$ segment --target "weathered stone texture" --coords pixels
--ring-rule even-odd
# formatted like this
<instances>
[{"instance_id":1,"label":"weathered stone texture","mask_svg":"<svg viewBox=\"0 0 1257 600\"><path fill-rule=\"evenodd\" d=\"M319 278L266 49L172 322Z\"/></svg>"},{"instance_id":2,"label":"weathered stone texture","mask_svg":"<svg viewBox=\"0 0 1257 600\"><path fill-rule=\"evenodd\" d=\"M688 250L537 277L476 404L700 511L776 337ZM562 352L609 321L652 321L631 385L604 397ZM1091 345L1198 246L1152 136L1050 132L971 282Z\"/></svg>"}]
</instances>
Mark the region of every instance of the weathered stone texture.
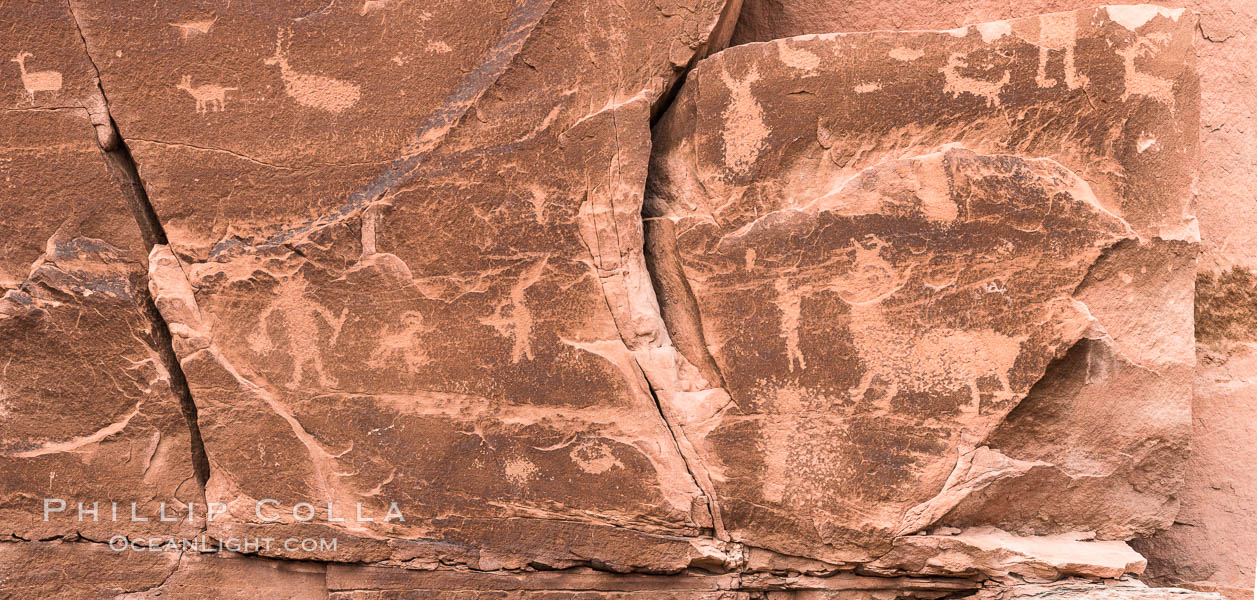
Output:
<instances>
[{"instance_id":1,"label":"weathered stone texture","mask_svg":"<svg viewBox=\"0 0 1257 600\"><path fill-rule=\"evenodd\" d=\"M1199 217L1202 241L1201 267L1206 283L1225 278L1233 267L1247 273L1257 265L1257 230L1250 226L1257 206L1250 191L1257 155L1251 139L1257 107L1251 63L1257 52L1257 38L1252 35L1257 22L1257 4L1250 0L1201 0L1197 1L1166 1L1164 5L1191 9L1199 14L1195 48L1201 80L1201 156L1194 213ZM1243 387L1245 375L1230 368L1223 374L1204 362L1196 377L1194 451L1186 473L1213 472L1237 492L1216 492L1197 475L1189 475L1188 492L1182 496L1181 520L1192 525L1174 525L1173 541L1140 547L1152 555L1151 571L1163 582L1195 581L1204 586L1218 585L1238 597L1250 597L1254 573L1251 559L1257 517L1243 491L1257 489L1247 470L1232 467L1255 460L1246 444L1215 446L1208 437L1243 437L1247 424L1233 416L1234 400L1206 398L1219 387ZM950 2L881 1L801 2L770 0L745 0L733 43L738 44L812 33L890 29L945 29L976 23L1088 7L1093 3L1071 0L1008 2L1000 0L969 0ZM1243 290L1251 285L1233 289L1230 301L1214 302L1212 308L1231 314L1245 304ZM1201 315L1198 307L1197 332L1212 336L1211 314ZM1213 358L1212 365L1225 364L1229 349L1205 349ZM1219 554L1211 550L1220 543L1238 550ZM1197 304L1209 304L1213 298L1197 298ZM1226 428L1223 434L1203 423ZM1249 337L1240 335L1228 339L1243 341ZM1133 14L1147 8L1128 7ZM1220 338L1202 340L1216 344ZM1239 347L1240 363L1245 352Z\"/></svg>"},{"instance_id":2,"label":"weathered stone texture","mask_svg":"<svg viewBox=\"0 0 1257 600\"><path fill-rule=\"evenodd\" d=\"M1067 580L1048 584L1024 584L1000 587L978 593L973 597L984 600L1015 600L1019 599L1052 600L1221 600L1221 596L1210 593L1204 593L1172 588L1151 588L1137 581L1127 580L1099 584L1084 580Z\"/></svg>"},{"instance_id":3,"label":"weathered stone texture","mask_svg":"<svg viewBox=\"0 0 1257 600\"><path fill-rule=\"evenodd\" d=\"M13 59L0 92L0 172L0 220L4 225L0 241L0 503L0 536L34 539L79 535L103 539L112 535L191 532L187 522L157 522L161 504L168 503L171 515L181 511L182 503L199 500L200 490L193 476L188 428L161 352L169 347L156 324L144 283L145 251L135 219L98 144L103 102L72 17L63 4L8 3L0 7L0 20L10 27L0 38L0 53ZM150 522L132 522L129 517L132 505ZM62 499L52 503L46 520L44 498ZM86 501L81 519L76 499Z\"/></svg>"},{"instance_id":4,"label":"weathered stone texture","mask_svg":"<svg viewBox=\"0 0 1257 600\"><path fill-rule=\"evenodd\" d=\"M1257 418L1247 413L1253 283L1246 266L1252 232L1218 207L1241 188L1221 171L1244 169L1242 136L1252 99L1225 89L1246 76L1232 67L1204 74L1205 108L1195 63L1220 65L1224 44L1250 43L1235 19L1151 6L1081 8L1075 1L902 3L775 0L564 0L124 3L73 0L0 3L0 51L13 59L1 90L0 301L0 597L627 600L1142 598L1204 600L1212 594L1146 587L1132 578L1244 594L1250 536L1219 528L1255 501L1236 453ZM162 541L335 538L336 546L201 552ZM1197 279L1198 209L1206 226L1207 272ZM67 499L64 511L42 519L45 497ZM100 502L96 518L77 519L78 501ZM1187 462L1195 394L1197 459ZM124 536L160 551L115 547Z\"/></svg>"},{"instance_id":5,"label":"weathered stone texture","mask_svg":"<svg viewBox=\"0 0 1257 600\"><path fill-rule=\"evenodd\" d=\"M167 321L198 409L211 471L206 500L228 503L228 515L209 524L211 534L243 535L293 531L337 532L353 542L331 560L369 560L427 552L399 540L419 538L453 549L447 560L483 570L596 563L617 570L677 571L695 562L722 561L717 545L655 535L696 535L713 526L706 500L652 398L618 308L600 283L620 268L617 223L631 241L644 186L651 110L720 21L723 4L623 6L532 0L516 3L417 6L382 2L284 8L238 5L213 11L175 4L155 12L90 2L75 3L118 123L170 240L151 254L150 286ZM297 523L291 507L312 497L341 508L333 516L321 505L314 524ZM276 525L254 514L256 500L278 499ZM354 517L358 503L373 522L332 522ZM385 518L392 503L404 508L403 520ZM641 270L637 287L649 295L649 281Z\"/></svg>"},{"instance_id":6,"label":"weathered stone texture","mask_svg":"<svg viewBox=\"0 0 1257 600\"><path fill-rule=\"evenodd\" d=\"M1192 18L1175 11L1156 11L1136 24L1100 8L951 31L805 36L733 48L698 65L658 130L647 208L663 263L675 261L694 296L693 304L668 293L668 275L658 276L664 315L688 359L701 365L709 352L733 403L694 409L684 426L714 466L722 517L736 540L833 561L867 560L885 551L894 536L940 524L970 527L995 524L1027 535L1097 530L1106 539L1122 539L1169 524L1185 458L1190 396L1190 298L1195 249L1194 220L1189 216L1198 113L1191 52ZM1090 376L1062 393L1056 372L1071 346L1093 364ZM1072 415L1120 389L1127 399L1100 424L1071 422ZM1090 472L1097 481L1077 486L1070 481Z\"/></svg>"}]
</instances>

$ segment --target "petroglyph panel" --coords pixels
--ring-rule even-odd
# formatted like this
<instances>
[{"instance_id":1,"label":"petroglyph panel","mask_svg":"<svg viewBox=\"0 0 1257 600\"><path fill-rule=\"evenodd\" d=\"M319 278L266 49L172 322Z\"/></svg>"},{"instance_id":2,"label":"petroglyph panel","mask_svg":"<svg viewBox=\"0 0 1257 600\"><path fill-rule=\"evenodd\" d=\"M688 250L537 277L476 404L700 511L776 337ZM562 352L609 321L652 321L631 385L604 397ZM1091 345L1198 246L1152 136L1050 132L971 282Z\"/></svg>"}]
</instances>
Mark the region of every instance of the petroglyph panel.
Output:
<instances>
[{"instance_id":1,"label":"petroglyph panel","mask_svg":"<svg viewBox=\"0 0 1257 600\"><path fill-rule=\"evenodd\" d=\"M1173 523L1185 477L1193 365L1193 280L1199 240L1194 216L1199 98L1191 39L1215 31L1184 10L1134 6L923 26L917 0L858 16L872 33L820 33L721 50L737 23L742 0L591 0L188 2L125 5L97 0L0 4L3 128L0 260L0 587L0 596L257 597L677 598L732 599L1144 594L1131 580L1148 566L1127 542ZM151 552L132 562L102 542L117 534L222 540L320 540L315 546L266 543L243 553ZM747 0L742 39L798 24L764 15L848 15L870 0ZM1235 271L1199 281L1213 311L1251 282ZM1247 332L1240 308L1201 321L1212 344ZM1176 542L1198 555L1194 521L1143 547L1165 554ZM1221 347L1204 352L1221 391L1240 353ZM928 7L940 19L990 8L977 0ZM1042 12L1003 1L998 15ZM1202 563L1184 572L1194 583L1216 567Z\"/></svg>"},{"instance_id":2,"label":"petroglyph panel","mask_svg":"<svg viewBox=\"0 0 1257 600\"><path fill-rule=\"evenodd\" d=\"M1108 498L1091 511L1056 482L1043 485L1071 499L1057 505L1027 493L1015 481L1042 481L1056 464L1080 467L1060 454L1027 452L1022 428L1034 423L1041 436L1072 435L1086 425L1044 418L1052 399L1000 429L1040 380L1083 339L1114 376L1087 380L1079 397L1103 396L1127 376L1143 382L1129 402L1130 438L1165 440L1137 460L1171 474L1181 469L1185 453L1190 355L1163 350L1184 344L1191 317L1178 303L1190 287L1196 228L1189 214L1198 111L1191 51L1192 19L1179 11L1153 11L1139 22L1098 9L926 32L809 35L730 49L700 64L657 129L646 215L659 302L682 355L692 364L709 364L729 403L673 407L715 481L718 518L734 540L829 561L865 561L885 553L893 539L950 521L967 528L994 524L1035 535L1090 529L1118 539L1162 526L1173 516L1174 485L1149 484L1132 493L1102 476L1086 498ZM1129 474L1131 455L1096 449L1096 460ZM1123 436L1112 432L1103 442L1134 451ZM1152 155L1138 150L1147 138L1166 145Z\"/></svg>"},{"instance_id":3,"label":"petroglyph panel","mask_svg":"<svg viewBox=\"0 0 1257 600\"><path fill-rule=\"evenodd\" d=\"M674 571L721 554L688 539L714 527L707 499L654 399L614 284L629 254L641 262L640 208L648 161L651 111L719 22L723 4L714 1L665 12L533 0L490 4L339 3L286 11L236 4L207 15L165 5L153 13L88 3L79 10L89 48L96 51L114 113L170 240L149 256L149 285L167 322L197 405L211 470L205 499L229 504L228 513L208 526L215 536L318 529L336 532L353 550L284 556L345 561L411 556L415 549L394 539L446 540L460 549L449 563L484 569L587 565ZM312 498L376 515L376 521L294 520L291 507ZM653 300L644 270L637 270L633 306ZM253 509L263 499L277 499L280 522L266 522ZM150 118L158 103L184 116L162 122ZM406 519L379 519L396 504ZM151 92L146 75L167 82ZM171 24L206 23L204 31Z\"/></svg>"}]
</instances>

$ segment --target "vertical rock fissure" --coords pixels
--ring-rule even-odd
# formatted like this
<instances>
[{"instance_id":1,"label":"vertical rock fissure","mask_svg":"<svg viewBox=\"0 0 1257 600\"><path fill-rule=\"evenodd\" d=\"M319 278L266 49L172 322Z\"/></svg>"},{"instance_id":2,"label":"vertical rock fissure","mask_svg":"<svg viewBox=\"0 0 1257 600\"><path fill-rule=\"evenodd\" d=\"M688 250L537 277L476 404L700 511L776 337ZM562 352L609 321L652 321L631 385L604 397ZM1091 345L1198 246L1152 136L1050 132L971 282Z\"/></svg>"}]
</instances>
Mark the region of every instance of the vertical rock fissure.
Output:
<instances>
[{"instance_id":1,"label":"vertical rock fissure","mask_svg":"<svg viewBox=\"0 0 1257 600\"><path fill-rule=\"evenodd\" d=\"M703 377L714 387L725 388L725 381L718 365L708 349L702 327L702 320L697 301L682 268L673 223L665 217L656 217L649 215L648 207L644 207L642 216L645 245L644 252L646 265L666 328L679 353L698 368Z\"/></svg>"},{"instance_id":2,"label":"vertical rock fissure","mask_svg":"<svg viewBox=\"0 0 1257 600\"><path fill-rule=\"evenodd\" d=\"M669 384L664 381L652 381L652 369L639 364L656 409L674 443L686 470L705 498L715 537L724 540L730 539L724 524L713 481L694 443L688 438L681 423L671 417L656 387ZM664 296L673 289L660 286L661 277L656 273L657 262L652 255L652 231L647 215L647 197L651 176L651 164L648 157L646 175L638 217L642 220L643 266L649 278L664 332L668 334L676 351L681 357L690 359L712 387L723 387L723 379L710 356L703 361L687 355L676 342L674 329L667 319L664 306L671 301ZM655 126L673 105L690 74L700 61L725 47L732 35L732 27L738 21L742 0L729 0L724 7L707 44L697 50L670 86L664 89L650 109L651 144L652 152L655 145ZM688 283L683 288L689 294Z\"/></svg>"},{"instance_id":3,"label":"vertical rock fissure","mask_svg":"<svg viewBox=\"0 0 1257 600\"><path fill-rule=\"evenodd\" d=\"M87 59L95 72L97 99L89 99L88 113L97 132L97 143L105 157L109 171L117 182L140 231L146 251L151 252L154 246L168 244L168 239L153 207L149 200L136 164L112 117L98 67L93 59L73 5L67 0L67 8L73 20ZM169 376L171 390L179 399L180 409L189 431L191 459L195 477L202 491L208 480L210 471L208 458L200 431L197 410L186 378L174 349L172 336L169 327L146 288L144 293L145 313L151 323L153 344Z\"/></svg>"},{"instance_id":4,"label":"vertical rock fissure","mask_svg":"<svg viewBox=\"0 0 1257 600\"><path fill-rule=\"evenodd\" d=\"M653 228L650 220L643 215L644 266L650 279L664 329L678 354L695 365L711 387L724 388L723 379L709 353L704 350L701 357L686 352L685 344L681 341L691 339L690 330L698 330L701 340L701 326L695 320L686 327L677 327L675 321L670 319L666 306L674 304L670 297L680 287L660 285L663 280L675 282L678 275L688 297L679 301L695 303L675 256L670 256L678 268L661 273L659 261L652 255L659 244L651 238L658 235L658 228ZM654 385L650 385L650 390L656 409L673 439L687 470L706 498L708 509L712 519L715 536L720 539L729 539L718 503L714 483L693 442L687 436L681 424L670 418ZM643 368L643 375L650 381L650 372ZM657 385L664 382L650 382Z\"/></svg>"}]
</instances>

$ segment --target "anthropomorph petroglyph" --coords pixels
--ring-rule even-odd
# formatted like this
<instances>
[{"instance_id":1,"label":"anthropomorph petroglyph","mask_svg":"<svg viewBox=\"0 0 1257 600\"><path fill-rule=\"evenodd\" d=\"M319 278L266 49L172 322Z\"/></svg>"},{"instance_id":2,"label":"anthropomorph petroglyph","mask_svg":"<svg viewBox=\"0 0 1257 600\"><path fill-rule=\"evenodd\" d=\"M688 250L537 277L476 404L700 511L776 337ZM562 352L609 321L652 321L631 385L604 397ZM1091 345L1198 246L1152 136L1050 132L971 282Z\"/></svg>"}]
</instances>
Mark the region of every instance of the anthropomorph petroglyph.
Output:
<instances>
[{"instance_id":1,"label":"anthropomorph petroglyph","mask_svg":"<svg viewBox=\"0 0 1257 600\"><path fill-rule=\"evenodd\" d=\"M62 74L57 71L47 70L30 72L26 70L25 60L34 56L30 53L23 51L10 61L18 63L24 88L33 104L36 92L55 92L62 89Z\"/></svg>"},{"instance_id":2,"label":"anthropomorph petroglyph","mask_svg":"<svg viewBox=\"0 0 1257 600\"><path fill-rule=\"evenodd\" d=\"M359 86L351 83L324 76L299 72L292 69L289 62L287 45L291 42L291 32L282 29L277 32L276 54L264 61L266 65L279 65L286 93L300 104L334 113L339 113L354 105L360 97Z\"/></svg>"},{"instance_id":3,"label":"anthropomorph petroglyph","mask_svg":"<svg viewBox=\"0 0 1257 600\"><path fill-rule=\"evenodd\" d=\"M230 91L237 91L238 88L227 87L211 84L192 85L192 79L191 75L184 75L176 88L186 92L196 100L196 111L203 114L211 111L218 112L224 110L226 93Z\"/></svg>"}]
</instances>

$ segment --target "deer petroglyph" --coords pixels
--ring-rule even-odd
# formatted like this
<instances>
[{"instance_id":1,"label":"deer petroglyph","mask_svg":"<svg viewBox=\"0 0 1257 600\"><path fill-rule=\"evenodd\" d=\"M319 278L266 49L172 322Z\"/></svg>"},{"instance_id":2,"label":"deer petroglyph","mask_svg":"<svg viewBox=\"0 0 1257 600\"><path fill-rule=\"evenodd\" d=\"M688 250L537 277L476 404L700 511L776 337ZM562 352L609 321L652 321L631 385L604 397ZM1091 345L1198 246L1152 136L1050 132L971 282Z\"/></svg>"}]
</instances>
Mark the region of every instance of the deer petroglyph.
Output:
<instances>
[{"instance_id":1,"label":"deer petroglyph","mask_svg":"<svg viewBox=\"0 0 1257 600\"><path fill-rule=\"evenodd\" d=\"M212 84L192 85L192 79L191 75L184 75L176 88L186 92L196 100L196 112L203 114L211 111L218 112L223 110L225 103L225 99L227 91L238 91L238 88L225 87Z\"/></svg>"},{"instance_id":2,"label":"deer petroglyph","mask_svg":"<svg viewBox=\"0 0 1257 600\"><path fill-rule=\"evenodd\" d=\"M203 35L207 33L215 23L218 18L214 17L213 18L189 21L168 24L179 29L182 40L185 42L193 35Z\"/></svg>"},{"instance_id":3,"label":"deer petroglyph","mask_svg":"<svg viewBox=\"0 0 1257 600\"><path fill-rule=\"evenodd\" d=\"M24 88L33 104L36 92L55 92L62 89L62 74L57 71L48 70L28 72L25 65L25 59L33 57L31 53L23 51L10 61L18 63Z\"/></svg>"},{"instance_id":4,"label":"deer petroglyph","mask_svg":"<svg viewBox=\"0 0 1257 600\"><path fill-rule=\"evenodd\" d=\"M297 72L289 65L287 45L291 43L291 32L282 29L277 32L276 54L263 62L267 65L279 65L286 93L300 104L334 113L342 112L355 104L360 96L359 85L320 75Z\"/></svg>"}]
</instances>

